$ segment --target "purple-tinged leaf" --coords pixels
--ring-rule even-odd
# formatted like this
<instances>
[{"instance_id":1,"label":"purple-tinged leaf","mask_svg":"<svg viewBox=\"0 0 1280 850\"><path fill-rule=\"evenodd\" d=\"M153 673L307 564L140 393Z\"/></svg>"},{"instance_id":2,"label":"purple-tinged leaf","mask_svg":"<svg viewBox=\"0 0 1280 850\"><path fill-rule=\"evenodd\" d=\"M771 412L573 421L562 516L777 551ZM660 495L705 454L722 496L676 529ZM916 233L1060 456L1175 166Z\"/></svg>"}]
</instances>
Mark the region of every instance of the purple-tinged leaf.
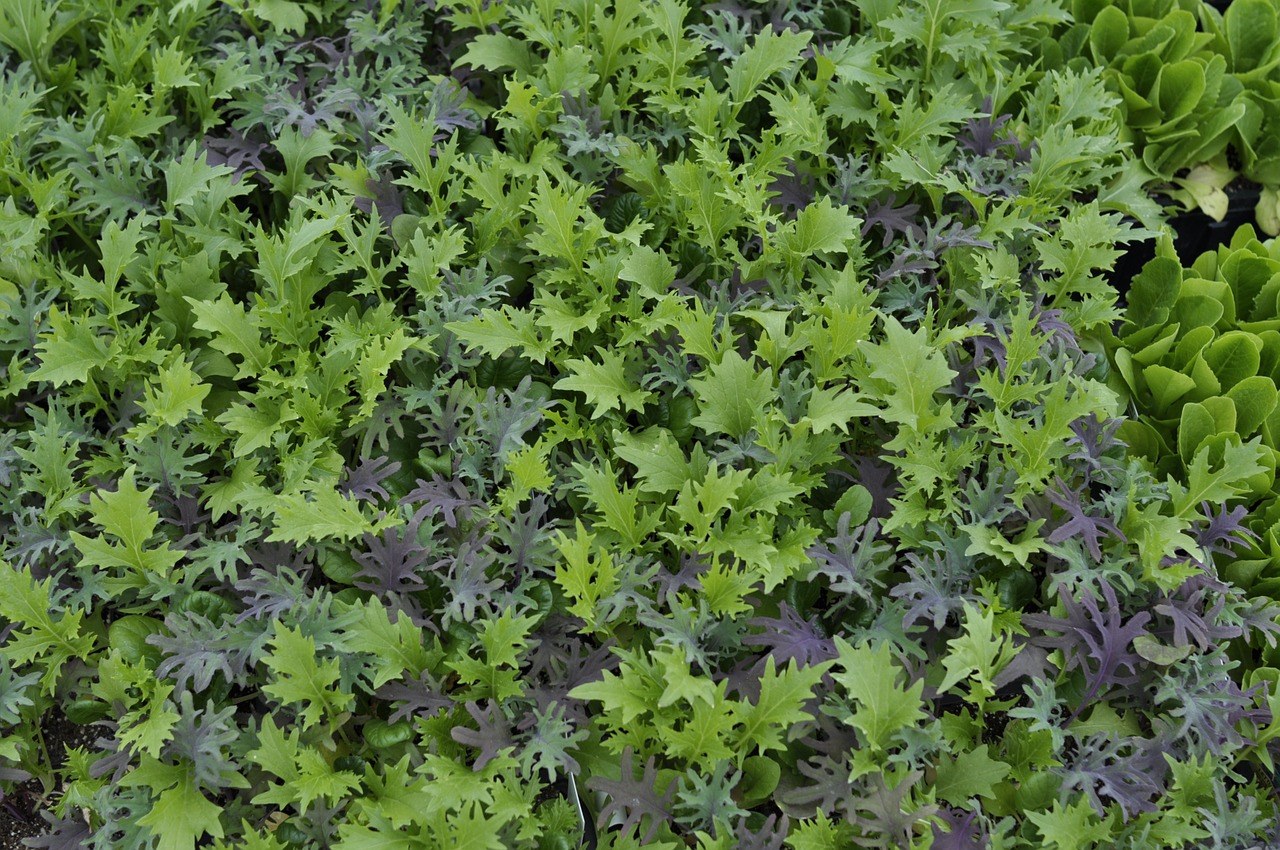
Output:
<instances>
[{"instance_id":1,"label":"purple-tinged leaf","mask_svg":"<svg viewBox=\"0 0 1280 850\"><path fill-rule=\"evenodd\" d=\"M990 836L976 822L977 812L972 810L965 813L949 808L943 808L938 814L948 829L943 830L936 822L933 826L933 842L930 850L986 850L990 845Z\"/></svg>"},{"instance_id":2,"label":"purple-tinged leaf","mask_svg":"<svg viewBox=\"0 0 1280 850\"><path fill-rule=\"evenodd\" d=\"M1060 478L1055 478L1055 486L1047 491L1046 495L1052 503L1067 513L1067 521L1056 527L1045 538L1047 542L1056 545L1074 537L1080 537L1096 563L1102 560L1101 539L1106 535L1124 542L1126 538L1114 521L1104 517L1089 517L1081 503L1082 489L1072 488Z\"/></svg>"},{"instance_id":3,"label":"purple-tinged leaf","mask_svg":"<svg viewBox=\"0 0 1280 850\"><path fill-rule=\"evenodd\" d=\"M815 563L814 573L828 578L830 588L837 593L855 595L869 603L874 603L876 591L885 586L880 577L886 570L892 550L887 543L876 538L879 527L878 521L871 520L857 530L850 532L851 515L846 511L838 520L836 537L826 539L825 544L807 548L806 553Z\"/></svg>"},{"instance_id":4,"label":"purple-tinged leaf","mask_svg":"<svg viewBox=\"0 0 1280 850\"><path fill-rule=\"evenodd\" d=\"M843 757L822 755L813 757L797 763L796 769L811 782L786 792L780 798L794 814L808 817L818 814L837 818L842 812L847 817L852 817L854 786L849 765Z\"/></svg>"},{"instance_id":5,"label":"purple-tinged leaf","mask_svg":"<svg viewBox=\"0 0 1280 850\"><path fill-rule=\"evenodd\" d=\"M447 528L458 528L460 514L463 519L469 519L473 509L485 505L483 501L471 497L464 482L459 478L448 479L437 473L430 482L420 479L416 480L416 489L407 494L401 501L402 505L418 506L413 517L415 524L440 513Z\"/></svg>"},{"instance_id":6,"label":"purple-tinged leaf","mask_svg":"<svg viewBox=\"0 0 1280 850\"><path fill-rule=\"evenodd\" d=\"M681 552L679 558L679 571L672 573L664 563L654 578L656 585L655 599L664 600L684 589L701 590L700 576L711 566L707 555L700 553Z\"/></svg>"},{"instance_id":7,"label":"purple-tinged leaf","mask_svg":"<svg viewBox=\"0 0 1280 850\"><path fill-rule=\"evenodd\" d=\"M352 585L379 595L424 590L427 586L418 571L427 563L430 552L417 542L419 523L415 521L399 528L388 528L380 538L369 533L364 536L365 551L354 553L354 560L361 565L361 570L353 576Z\"/></svg>"},{"instance_id":8,"label":"purple-tinged leaf","mask_svg":"<svg viewBox=\"0 0 1280 850\"><path fill-rule=\"evenodd\" d=\"M1100 419L1096 413L1092 413L1087 417L1078 419L1069 425L1074 436L1067 443L1079 446L1079 450L1069 456L1069 459L1082 461L1092 470L1102 469L1103 456L1109 449L1125 445L1117 439L1117 432L1124 420L1120 418Z\"/></svg>"},{"instance_id":9,"label":"purple-tinged leaf","mask_svg":"<svg viewBox=\"0 0 1280 850\"><path fill-rule=\"evenodd\" d=\"M951 614L962 611L966 600L975 600L969 592L970 580L945 553L922 554L910 552L905 555L908 563L905 567L907 580L898 584L890 591L890 595L907 603L901 627L906 631L922 620L930 623L935 630L942 630Z\"/></svg>"},{"instance_id":10,"label":"purple-tinged leaf","mask_svg":"<svg viewBox=\"0 0 1280 850\"><path fill-rule=\"evenodd\" d=\"M784 844L789 834L790 820L784 813L780 818L777 814L771 814L757 830L751 830L745 817L741 819L736 830L734 847L738 850L783 850Z\"/></svg>"},{"instance_id":11,"label":"purple-tinged leaf","mask_svg":"<svg viewBox=\"0 0 1280 850\"><path fill-rule=\"evenodd\" d=\"M882 247L887 248L899 237L913 236L916 241L924 239L925 231L917 222L916 217L920 210L920 204L906 204L900 207L896 206L897 198L896 194L890 194L885 201L873 200L868 206L860 234L865 238L873 226L880 226L884 232Z\"/></svg>"},{"instance_id":12,"label":"purple-tinged leaf","mask_svg":"<svg viewBox=\"0 0 1280 850\"><path fill-rule=\"evenodd\" d=\"M661 824L672 821L672 806L678 783L673 777L661 795L656 790L657 776L656 757L650 756L645 764L640 777L636 778L633 765L634 749L629 746L624 749L621 759L621 778L616 781L597 775L589 778L586 785L590 790L606 794L610 800L601 810L597 819L597 828L603 830L609 827L615 815L622 815L621 835L626 836L643 825L644 818L649 818L649 825L640 843L652 842Z\"/></svg>"},{"instance_id":13,"label":"purple-tinged leaf","mask_svg":"<svg viewBox=\"0 0 1280 850\"><path fill-rule=\"evenodd\" d=\"M209 687L215 673L221 673L228 684L236 682L238 677L243 675L253 654L264 647L268 636L254 634L246 630L232 631L226 629L222 623L215 624L195 612L186 612L182 614L169 614L165 619L165 623L172 635L152 634L146 638L147 643L160 648L167 655L156 667L156 676L161 678L172 676L177 689L180 694L189 684L197 691L202 691Z\"/></svg>"},{"instance_id":14,"label":"purple-tinged leaf","mask_svg":"<svg viewBox=\"0 0 1280 850\"><path fill-rule=\"evenodd\" d=\"M1193 655L1184 662L1163 672L1157 683L1155 695L1156 705L1169 706L1156 721L1157 730L1165 742L1186 742L1192 754L1197 756L1206 751L1220 758L1226 748L1237 749L1247 740L1236 728L1245 721L1264 725L1270 721L1270 711L1256 705L1255 696L1259 686L1244 692L1229 673L1238 666L1238 662L1228 661L1220 648L1211 653Z\"/></svg>"},{"instance_id":15,"label":"purple-tinged leaf","mask_svg":"<svg viewBox=\"0 0 1280 850\"><path fill-rule=\"evenodd\" d=\"M1219 625L1225 602L1222 596L1216 594L1213 606L1205 612L1205 589L1196 590L1188 594L1181 588L1172 594L1163 594L1160 601L1152 607L1156 614L1169 619L1169 628L1152 628L1153 634L1163 638L1169 631L1172 647L1181 648L1193 642L1202 653L1220 641L1228 640L1241 636L1243 628L1232 625Z\"/></svg>"},{"instance_id":16,"label":"purple-tinged leaf","mask_svg":"<svg viewBox=\"0 0 1280 850\"><path fill-rule=\"evenodd\" d=\"M889 517L893 509L891 500L899 496L901 491L895 468L877 457L859 455L850 459L855 469L854 482L866 488L872 497L871 517L881 519Z\"/></svg>"},{"instance_id":17,"label":"purple-tinged leaf","mask_svg":"<svg viewBox=\"0 0 1280 850\"><path fill-rule=\"evenodd\" d=\"M191 690L181 694L181 710L170 741L165 746L165 753L184 759L190 766L196 786L214 794L230 787L239 779L236 763L228 754L241 733L234 721L235 707L230 705L216 711L213 702L207 702L203 709L195 709Z\"/></svg>"},{"instance_id":18,"label":"purple-tinged leaf","mask_svg":"<svg viewBox=\"0 0 1280 850\"><path fill-rule=\"evenodd\" d=\"M1231 619L1240 625L1245 643L1252 645L1253 635L1260 635L1270 648L1277 646L1277 638L1280 634L1280 605L1269 599L1256 597L1243 602L1241 607L1234 609L1231 613Z\"/></svg>"},{"instance_id":19,"label":"purple-tinged leaf","mask_svg":"<svg viewBox=\"0 0 1280 850\"><path fill-rule=\"evenodd\" d=\"M401 467L400 461L390 461L385 457L364 457L355 469L345 468L337 489L341 494L359 501L375 502L379 500L386 500L389 496L387 491L381 486L383 481L396 473Z\"/></svg>"},{"instance_id":20,"label":"purple-tinged leaf","mask_svg":"<svg viewBox=\"0 0 1280 850\"><path fill-rule=\"evenodd\" d=\"M450 709L454 704L443 688L428 671L423 671L418 678L387 683L376 692L380 699L404 703L394 710L387 721L393 724L403 719L432 716L442 709Z\"/></svg>"},{"instance_id":21,"label":"purple-tinged leaf","mask_svg":"<svg viewBox=\"0 0 1280 850\"><path fill-rule=\"evenodd\" d=\"M244 609L235 619L237 626L251 619L278 619L301 604L310 595L306 585L313 568L304 565L301 575L285 565L273 570L254 568L248 577L236 583L235 588L239 593Z\"/></svg>"},{"instance_id":22,"label":"purple-tinged leaf","mask_svg":"<svg viewBox=\"0 0 1280 850\"><path fill-rule=\"evenodd\" d=\"M433 570L449 565L449 575L443 580L448 598L442 611L445 625L454 622L474 622L482 609L487 610L491 608L495 594L502 588L503 582L500 577L489 577L488 570L494 563L494 554L487 546L488 538L478 540L473 538L464 542L454 556L447 556L431 565Z\"/></svg>"},{"instance_id":23,"label":"purple-tinged leaf","mask_svg":"<svg viewBox=\"0 0 1280 850\"><path fill-rule=\"evenodd\" d=\"M794 220L798 212L803 210L814 200L814 185L812 179L806 175L800 175L793 161L787 161L787 173L778 177L767 187L768 191L775 194L771 204L783 209L788 220Z\"/></svg>"},{"instance_id":24,"label":"purple-tinged leaf","mask_svg":"<svg viewBox=\"0 0 1280 850\"><path fill-rule=\"evenodd\" d=\"M265 140L248 139L237 130L227 128L228 137L224 138L205 137L204 146L208 165L213 167L224 165L233 168L233 178L237 183L247 171L255 171L259 176L271 171L262 160L262 156L272 150L271 144Z\"/></svg>"},{"instance_id":25,"label":"purple-tinged leaf","mask_svg":"<svg viewBox=\"0 0 1280 850\"><path fill-rule=\"evenodd\" d=\"M1118 804L1128 820L1140 813L1155 810L1155 802L1164 792L1163 779L1167 771L1167 765L1158 747L1151 742L1135 738L1120 738L1110 734L1095 734L1082 741L1070 763L1053 770L1063 778L1061 794L1070 797L1076 792L1084 792L1100 817L1105 817L1110 801Z\"/></svg>"},{"instance_id":26,"label":"purple-tinged leaf","mask_svg":"<svg viewBox=\"0 0 1280 850\"><path fill-rule=\"evenodd\" d=\"M1085 674L1086 692L1068 723L1074 720L1103 688L1132 686L1138 682L1140 673L1147 663L1131 649L1134 638L1149 633L1145 627L1152 617L1149 611L1141 611L1125 622L1114 590L1109 583L1103 581L1103 608L1092 591L1086 588L1080 602L1074 601L1064 584L1059 586L1060 598L1068 617L1063 619L1040 614L1023 615L1023 624L1034 628L1062 632L1056 637L1042 634L1031 639L1039 646L1063 650L1065 669L1079 669Z\"/></svg>"},{"instance_id":27,"label":"purple-tinged leaf","mask_svg":"<svg viewBox=\"0 0 1280 850\"><path fill-rule=\"evenodd\" d=\"M916 782L923 776L923 771L916 770L899 779L898 783L892 788L887 787L884 774L871 774L863 778L864 790L854 798L854 823L862 829L863 837L855 840L864 846L908 848L912 846L916 823L930 817L938 808L933 804L916 807L911 811L906 811L906 800ZM875 840L872 836L878 836L880 840Z\"/></svg>"},{"instance_id":28,"label":"purple-tinged leaf","mask_svg":"<svg viewBox=\"0 0 1280 850\"><path fill-rule=\"evenodd\" d=\"M572 717L564 704L553 702L544 709L535 708L527 712L517 728L528 736L520 756L523 764L527 765L530 773L540 770L544 771L549 782L566 771L575 774L580 773L580 765L569 753L570 749L579 746L589 735L586 718Z\"/></svg>"},{"instance_id":29,"label":"purple-tinged leaf","mask_svg":"<svg viewBox=\"0 0 1280 850\"><path fill-rule=\"evenodd\" d=\"M1231 556L1237 547L1245 547L1259 538L1257 534L1242 524L1249 516L1248 506L1242 505L1230 509L1224 504L1215 515L1209 502L1203 502L1202 511L1209 521L1198 520L1195 524L1194 534L1199 545L1206 551Z\"/></svg>"},{"instance_id":30,"label":"purple-tinged leaf","mask_svg":"<svg viewBox=\"0 0 1280 850\"><path fill-rule=\"evenodd\" d=\"M470 701L465 704L465 708L477 725L477 731L461 726L454 726L450 732L452 739L461 744L479 749L480 753L476 758L473 769L479 771L491 760L501 755L502 751L516 746L511 725L504 716L499 706L492 700L488 700L486 707L482 710L476 702Z\"/></svg>"},{"instance_id":31,"label":"purple-tinged leaf","mask_svg":"<svg viewBox=\"0 0 1280 850\"><path fill-rule=\"evenodd\" d=\"M402 190L389 178L378 180L366 179L365 188L373 197L357 197L354 201L354 206L366 214L372 214L375 208L384 227L389 232L397 216L404 215Z\"/></svg>"},{"instance_id":32,"label":"purple-tinged leaf","mask_svg":"<svg viewBox=\"0 0 1280 850\"><path fill-rule=\"evenodd\" d=\"M747 625L764 631L743 637L742 643L749 646L766 647L779 669L794 659L799 667L814 665L839 656L833 641L812 621L802 618L786 602L779 604L780 617L758 617L748 621Z\"/></svg>"},{"instance_id":33,"label":"purple-tinged leaf","mask_svg":"<svg viewBox=\"0 0 1280 850\"><path fill-rule=\"evenodd\" d=\"M40 837L22 839L22 845L35 850L84 850L90 846L91 832L88 821L79 809L75 809L67 817L59 818L50 811L41 811L40 815L48 825L48 832Z\"/></svg>"},{"instance_id":34,"label":"purple-tinged leaf","mask_svg":"<svg viewBox=\"0 0 1280 850\"><path fill-rule=\"evenodd\" d=\"M497 539L505 549L505 556L512 561L511 567L517 577L522 577L536 568L548 575L553 574L556 552L554 544L554 522L547 522L548 502L545 494L537 493L530 498L527 505L515 508L510 517L500 516L496 521L500 531Z\"/></svg>"}]
</instances>

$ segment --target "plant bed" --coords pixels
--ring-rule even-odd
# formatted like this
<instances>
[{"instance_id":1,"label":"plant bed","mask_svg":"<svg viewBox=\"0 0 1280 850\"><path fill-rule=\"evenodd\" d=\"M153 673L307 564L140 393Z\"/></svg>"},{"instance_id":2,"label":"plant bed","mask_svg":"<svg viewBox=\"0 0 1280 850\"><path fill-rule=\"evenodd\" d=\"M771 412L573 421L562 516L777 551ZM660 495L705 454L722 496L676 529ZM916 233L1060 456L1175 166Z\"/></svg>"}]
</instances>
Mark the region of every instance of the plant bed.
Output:
<instances>
[{"instance_id":1,"label":"plant bed","mask_svg":"<svg viewBox=\"0 0 1280 850\"><path fill-rule=\"evenodd\" d=\"M123 850L303 850L871 848L1243 848L1280 841L1270 777L1280 750L1275 668L1280 612L1265 581L1222 580L1255 545L1240 515L1273 458L1245 416L1172 460L1125 444L1138 404L1107 382L1112 326L1126 316L1105 276L1127 242L1158 218L1105 67L1035 64L1036 51L1074 16L1062 3L865 3L845 17L826 4L554 3L21 3L0 6L0 643L0 788L17 795L24 775L39 777L53 819L36 846ZM37 733L59 711L95 733L62 763ZM1219 281L1250 291L1252 263ZM1212 309L1188 290L1187 316Z\"/></svg>"}]
</instances>

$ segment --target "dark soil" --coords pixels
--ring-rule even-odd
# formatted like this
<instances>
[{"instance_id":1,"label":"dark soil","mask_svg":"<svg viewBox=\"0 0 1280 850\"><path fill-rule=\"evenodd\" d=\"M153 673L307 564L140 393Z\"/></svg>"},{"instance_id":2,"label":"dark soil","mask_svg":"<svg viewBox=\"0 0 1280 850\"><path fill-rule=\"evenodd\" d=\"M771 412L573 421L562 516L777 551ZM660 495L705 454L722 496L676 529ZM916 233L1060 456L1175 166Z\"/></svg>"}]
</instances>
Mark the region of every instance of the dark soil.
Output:
<instances>
[{"instance_id":1,"label":"dark soil","mask_svg":"<svg viewBox=\"0 0 1280 850\"><path fill-rule=\"evenodd\" d=\"M11 791L0 805L0 850L28 850L24 840L46 835L48 825L40 815L41 810L47 808L51 800L43 799L44 789L38 779L33 779ZM49 716L42 725L42 733L52 766L57 771L64 763L66 749L90 745L98 735L91 727L76 725L59 712Z\"/></svg>"}]
</instances>

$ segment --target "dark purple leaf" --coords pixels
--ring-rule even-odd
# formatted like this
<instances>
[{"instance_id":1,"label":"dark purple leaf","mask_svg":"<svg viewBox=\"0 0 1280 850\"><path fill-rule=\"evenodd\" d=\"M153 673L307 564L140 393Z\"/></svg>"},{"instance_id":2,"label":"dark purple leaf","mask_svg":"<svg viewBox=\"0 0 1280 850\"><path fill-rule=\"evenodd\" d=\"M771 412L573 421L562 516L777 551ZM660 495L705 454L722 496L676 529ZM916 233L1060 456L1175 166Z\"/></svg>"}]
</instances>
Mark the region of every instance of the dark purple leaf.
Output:
<instances>
[{"instance_id":1,"label":"dark purple leaf","mask_svg":"<svg viewBox=\"0 0 1280 850\"><path fill-rule=\"evenodd\" d=\"M419 678L386 683L377 692L377 697L386 700L403 702L387 719L393 724L403 719L432 716L440 710L451 708L454 704L440 684L427 671L423 671Z\"/></svg>"},{"instance_id":2,"label":"dark purple leaf","mask_svg":"<svg viewBox=\"0 0 1280 850\"><path fill-rule=\"evenodd\" d=\"M1133 686L1147 662L1130 649L1135 637L1150 633L1144 628L1151 618L1151 612L1141 611L1125 622L1114 590L1108 582L1102 581L1103 605L1100 611L1099 601L1092 591L1086 588L1080 601L1074 601L1064 584L1059 586L1060 599L1067 613L1066 620L1040 614L1025 614L1022 623L1037 629L1061 632L1060 636L1039 635L1032 638L1032 643L1044 647L1063 650L1065 669L1079 669L1086 675L1086 692L1068 723L1075 719L1103 688Z\"/></svg>"},{"instance_id":3,"label":"dark purple leaf","mask_svg":"<svg viewBox=\"0 0 1280 850\"><path fill-rule=\"evenodd\" d=\"M985 850L990 844L990 836L975 823L977 812L971 810L966 814L954 809L944 808L939 814L947 828L944 832L937 823L933 824L933 842L930 850Z\"/></svg>"},{"instance_id":4,"label":"dark purple leaf","mask_svg":"<svg viewBox=\"0 0 1280 850\"><path fill-rule=\"evenodd\" d=\"M1113 537L1123 542L1127 540L1116 524L1110 518L1089 516L1081 503L1082 490L1070 487L1060 478L1055 478L1055 486L1047 491L1046 495L1051 502L1067 513L1067 521L1059 525L1045 537L1046 541L1056 545L1074 537L1080 537L1095 562L1101 562L1102 556L1100 540L1105 536Z\"/></svg>"},{"instance_id":5,"label":"dark purple leaf","mask_svg":"<svg viewBox=\"0 0 1280 850\"><path fill-rule=\"evenodd\" d=\"M854 482L866 488L872 497L871 517L881 519L889 517L892 513L892 505L890 500L900 495L900 487L896 477L896 469L890 464L876 457L864 455L858 455L851 458L855 471Z\"/></svg>"},{"instance_id":6,"label":"dark purple leaf","mask_svg":"<svg viewBox=\"0 0 1280 850\"><path fill-rule=\"evenodd\" d=\"M672 821L672 805L678 782L673 777L661 795L656 792L657 772L656 757L650 756L645 764L640 777L636 778L633 766L633 748L629 746L624 749L621 759L621 778L616 781L598 775L588 778L587 786L590 790L606 794L610 800L601 810L597 819L597 828L601 830L608 828L615 814L622 814L621 836L626 836L643 825L644 818L649 818L649 825L640 843L651 842L662 823Z\"/></svg>"},{"instance_id":7,"label":"dark purple leaf","mask_svg":"<svg viewBox=\"0 0 1280 850\"><path fill-rule=\"evenodd\" d=\"M479 749L480 753L476 758L473 766L474 770L480 770L492 759L500 755L502 750L515 747L516 743L511 725L503 715L499 706L492 700L488 700L486 706L482 711L476 702L470 701L465 704L465 708L479 728L474 730L461 726L454 726L450 732L452 739L463 745Z\"/></svg>"},{"instance_id":8,"label":"dark purple leaf","mask_svg":"<svg viewBox=\"0 0 1280 850\"><path fill-rule=\"evenodd\" d=\"M385 457L363 457L356 469L345 468L338 486L339 492L360 501L375 502L379 499L384 500L388 498L388 492L381 486L382 482L400 470L402 464L398 461L391 461Z\"/></svg>"},{"instance_id":9,"label":"dark purple leaf","mask_svg":"<svg viewBox=\"0 0 1280 850\"><path fill-rule=\"evenodd\" d=\"M469 519L473 508L484 506L484 502L471 497L464 482L459 478L447 479L436 472L430 482L420 479L416 481L417 488L405 496L400 503L404 505L418 506L414 515L415 523L440 514L448 528L457 528L459 523L459 514L464 519Z\"/></svg>"},{"instance_id":10,"label":"dark purple leaf","mask_svg":"<svg viewBox=\"0 0 1280 850\"><path fill-rule=\"evenodd\" d=\"M268 172L269 168L262 160L262 156L273 149L267 141L256 139L248 139L237 130L226 127L227 138L205 137L204 142L208 165L213 166L225 165L233 169L234 179L238 182L246 172L252 170L262 174Z\"/></svg>"},{"instance_id":11,"label":"dark purple leaf","mask_svg":"<svg viewBox=\"0 0 1280 850\"><path fill-rule=\"evenodd\" d=\"M925 231L917 221L916 217L920 210L920 204L906 204L900 207L896 206L897 198L896 194L890 194L885 201L874 200L868 205L861 231L861 236L866 237L873 226L880 226L884 233L881 246L886 249L899 237L913 236L917 242L924 238Z\"/></svg>"},{"instance_id":12,"label":"dark purple leaf","mask_svg":"<svg viewBox=\"0 0 1280 850\"><path fill-rule=\"evenodd\" d=\"M787 173L778 177L766 188L776 195L770 203L784 210L788 220L795 218L798 212L804 210L814 199L814 185L812 179L806 175L800 175L794 162L787 161Z\"/></svg>"},{"instance_id":13,"label":"dark purple leaf","mask_svg":"<svg viewBox=\"0 0 1280 850\"><path fill-rule=\"evenodd\" d=\"M786 602L779 604L780 617L758 617L748 621L747 625L763 631L743 637L742 643L749 646L767 647L779 670L794 659L800 667L814 665L839 656L833 641L812 621L802 618Z\"/></svg>"},{"instance_id":14,"label":"dark purple leaf","mask_svg":"<svg viewBox=\"0 0 1280 850\"><path fill-rule=\"evenodd\" d=\"M367 179L365 183L366 190L374 197L358 197L353 201L356 208L367 214L372 214L375 208L384 227L389 231L396 218L404 213L402 192L389 177L381 180Z\"/></svg>"},{"instance_id":15,"label":"dark purple leaf","mask_svg":"<svg viewBox=\"0 0 1280 850\"><path fill-rule=\"evenodd\" d=\"M1153 628L1151 632L1162 638L1168 638L1176 649L1194 643L1202 653L1219 642L1241 636L1242 630L1240 626L1218 624L1226 601L1221 595L1215 595L1214 605L1205 612L1205 602L1206 588L1187 593L1181 588L1172 594L1163 595L1162 600L1152 607L1156 614L1168 619L1170 625L1166 628Z\"/></svg>"},{"instance_id":16,"label":"dark purple leaf","mask_svg":"<svg viewBox=\"0 0 1280 850\"><path fill-rule=\"evenodd\" d=\"M1207 551L1230 556L1237 547L1247 547L1253 541L1258 540L1258 535L1242 524L1250 516L1248 506L1240 505L1229 510L1225 504L1220 506L1220 510L1215 514L1211 505L1206 502L1202 504L1202 513L1209 518L1207 522L1200 520L1195 523L1195 534L1198 544Z\"/></svg>"},{"instance_id":17,"label":"dark purple leaf","mask_svg":"<svg viewBox=\"0 0 1280 850\"><path fill-rule=\"evenodd\" d=\"M380 538L372 534L364 535L365 552L353 553L354 560L361 565L361 570L353 576L352 584L358 588L380 595L391 593L419 591L427 587L418 571L427 563L430 553L417 542L419 523L415 521L404 526L386 529Z\"/></svg>"}]
</instances>

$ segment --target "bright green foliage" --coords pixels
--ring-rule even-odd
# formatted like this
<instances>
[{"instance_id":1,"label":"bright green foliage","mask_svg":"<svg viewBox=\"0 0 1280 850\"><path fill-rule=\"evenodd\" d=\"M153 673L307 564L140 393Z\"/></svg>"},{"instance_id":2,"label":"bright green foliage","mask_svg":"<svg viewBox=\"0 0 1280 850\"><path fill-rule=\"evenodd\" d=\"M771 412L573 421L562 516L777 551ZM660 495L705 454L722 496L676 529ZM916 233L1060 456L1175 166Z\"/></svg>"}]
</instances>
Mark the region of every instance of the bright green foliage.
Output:
<instances>
[{"instance_id":1,"label":"bright green foliage","mask_svg":"<svg viewBox=\"0 0 1280 850\"><path fill-rule=\"evenodd\" d=\"M271 652L264 656L264 664L275 673L275 681L262 687L264 691L286 704L302 704L298 714L304 728L318 724L323 718L333 725L341 711L353 702L352 695L336 689L340 676L336 659L317 660L315 640L294 629L276 627Z\"/></svg>"},{"instance_id":2,"label":"bright green foliage","mask_svg":"<svg viewBox=\"0 0 1280 850\"><path fill-rule=\"evenodd\" d=\"M892 660L889 644L883 643L874 648L865 644L854 647L837 637L836 644L840 652L839 663L844 671L831 674L856 704L848 721L865 736L866 745L880 752L889 747L895 735L922 718L921 696L925 682L919 681L906 687L900 685L901 669Z\"/></svg>"},{"instance_id":3,"label":"bright green foliage","mask_svg":"<svg viewBox=\"0 0 1280 850\"><path fill-rule=\"evenodd\" d=\"M224 833L219 819L220 807L206 798L194 785L189 777L180 777L173 786L160 792L151 811L139 819L139 824L148 827L160 837L156 846L165 850L190 850L196 846L196 842L207 835L220 839Z\"/></svg>"},{"instance_id":4,"label":"bright green foliage","mask_svg":"<svg viewBox=\"0 0 1280 850\"><path fill-rule=\"evenodd\" d=\"M963 611L964 635L949 642L949 653L943 663L946 674L937 687L940 692L948 691L962 681L967 682L970 699L981 708L987 699L995 695L996 689L994 682L997 675L1017 654L1008 634L994 634L995 613L991 608L983 611L966 603Z\"/></svg>"},{"instance_id":5,"label":"bright green foliage","mask_svg":"<svg viewBox=\"0 0 1280 850\"><path fill-rule=\"evenodd\" d=\"M1270 243L1259 243L1250 228L1243 228L1229 245L1199 258L1185 270L1166 244L1135 281L1125 322L1113 344L1113 385L1124 389L1143 415L1121 427L1125 440L1139 453L1153 460L1159 473L1173 477L1170 490L1174 514L1192 517L1203 504L1243 503L1251 508L1246 526L1259 538L1236 560L1222 564L1226 575L1255 593L1273 596L1277 591L1271 526L1275 523L1276 416L1277 344L1272 293L1280 280L1280 269Z\"/></svg>"},{"instance_id":6,"label":"bright green foliage","mask_svg":"<svg viewBox=\"0 0 1280 850\"><path fill-rule=\"evenodd\" d=\"M121 477L116 491L90 496L90 517L104 535L95 539L72 533L72 537L82 554L81 566L120 572L106 581L106 586L116 592L131 587L165 586L171 578L171 572L182 556L181 552L170 549L166 542L157 548L148 544L155 537L159 516L148 506L156 488L139 491L135 483L135 470L131 468Z\"/></svg>"},{"instance_id":7,"label":"bright green foliage","mask_svg":"<svg viewBox=\"0 0 1280 850\"><path fill-rule=\"evenodd\" d=\"M52 695L63 666L72 659L87 657L97 641L92 634L80 634L85 613L83 609L61 612L55 607L51 593L52 578L37 583L32 577L29 569L16 570L8 562L0 561L0 615L16 628L16 636L5 645L4 655L7 660L21 664L39 662L44 671L40 680L44 693Z\"/></svg>"},{"instance_id":8,"label":"bright green foliage","mask_svg":"<svg viewBox=\"0 0 1280 850\"><path fill-rule=\"evenodd\" d=\"M1042 812L1028 812L1027 818L1038 827L1046 845L1051 844L1058 850L1082 850L1102 846L1112 833L1108 823L1100 821L1086 799L1082 796L1074 804L1065 807L1056 801L1051 810Z\"/></svg>"},{"instance_id":9,"label":"bright green foliage","mask_svg":"<svg viewBox=\"0 0 1280 850\"><path fill-rule=\"evenodd\" d=\"M798 669L793 665L777 674L773 658L769 658L760 681L760 698L753 704L738 713L741 727L739 740L741 744L753 746L762 754L775 750L785 750L786 742L782 733L807 717L804 706L813 694L813 689L821 680L828 665L811 666Z\"/></svg>"}]
</instances>

